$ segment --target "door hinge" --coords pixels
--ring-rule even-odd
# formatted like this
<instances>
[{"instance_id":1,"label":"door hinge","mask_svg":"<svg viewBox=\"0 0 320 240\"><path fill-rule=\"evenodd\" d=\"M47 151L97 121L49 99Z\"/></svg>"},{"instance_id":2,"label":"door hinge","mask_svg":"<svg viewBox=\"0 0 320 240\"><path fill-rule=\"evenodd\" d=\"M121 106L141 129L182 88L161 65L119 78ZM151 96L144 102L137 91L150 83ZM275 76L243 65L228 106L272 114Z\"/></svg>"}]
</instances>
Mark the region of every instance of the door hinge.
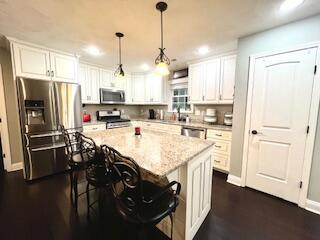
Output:
<instances>
[{"instance_id":1,"label":"door hinge","mask_svg":"<svg viewBox=\"0 0 320 240\"><path fill-rule=\"evenodd\" d=\"M306 132L308 135L310 128L308 124L306 131Z\"/></svg>"},{"instance_id":2,"label":"door hinge","mask_svg":"<svg viewBox=\"0 0 320 240\"><path fill-rule=\"evenodd\" d=\"M317 65L315 65L314 70L314 74L318 73L317 72Z\"/></svg>"},{"instance_id":3,"label":"door hinge","mask_svg":"<svg viewBox=\"0 0 320 240\"><path fill-rule=\"evenodd\" d=\"M303 183L304 182L300 181L299 186L300 189L302 189Z\"/></svg>"}]
</instances>

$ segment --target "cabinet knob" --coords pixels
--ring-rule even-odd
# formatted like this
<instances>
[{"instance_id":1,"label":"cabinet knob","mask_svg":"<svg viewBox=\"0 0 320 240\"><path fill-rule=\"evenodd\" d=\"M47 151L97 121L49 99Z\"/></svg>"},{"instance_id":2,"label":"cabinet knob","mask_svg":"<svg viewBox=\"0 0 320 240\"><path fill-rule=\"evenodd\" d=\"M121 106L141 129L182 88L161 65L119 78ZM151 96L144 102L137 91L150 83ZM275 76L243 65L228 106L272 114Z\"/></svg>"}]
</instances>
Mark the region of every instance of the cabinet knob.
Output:
<instances>
[{"instance_id":1,"label":"cabinet knob","mask_svg":"<svg viewBox=\"0 0 320 240\"><path fill-rule=\"evenodd\" d=\"M50 70L47 70L47 76L50 76Z\"/></svg>"},{"instance_id":2,"label":"cabinet knob","mask_svg":"<svg viewBox=\"0 0 320 240\"><path fill-rule=\"evenodd\" d=\"M51 71L51 77L54 77L54 71Z\"/></svg>"}]
</instances>

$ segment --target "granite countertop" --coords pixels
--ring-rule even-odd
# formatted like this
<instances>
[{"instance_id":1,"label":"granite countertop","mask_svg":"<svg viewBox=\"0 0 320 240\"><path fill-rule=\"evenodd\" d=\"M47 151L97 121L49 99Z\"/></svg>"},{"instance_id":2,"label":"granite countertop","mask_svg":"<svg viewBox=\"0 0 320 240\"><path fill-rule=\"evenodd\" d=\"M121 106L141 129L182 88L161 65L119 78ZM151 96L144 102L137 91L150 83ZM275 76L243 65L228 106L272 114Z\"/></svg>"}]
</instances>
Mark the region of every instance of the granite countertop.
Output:
<instances>
[{"instance_id":1,"label":"granite countertop","mask_svg":"<svg viewBox=\"0 0 320 240\"><path fill-rule=\"evenodd\" d=\"M86 133L86 136L93 138L97 145L101 145L106 144L116 149L122 154L133 158L141 168L159 178L165 177L165 176L212 146L214 142L197 138L187 137L168 133L164 133L156 131L147 130L143 130L141 136L134 136L134 127L125 127L123 128L111 129L100 131Z\"/></svg>"},{"instance_id":2,"label":"granite countertop","mask_svg":"<svg viewBox=\"0 0 320 240\"><path fill-rule=\"evenodd\" d=\"M198 122L191 122L189 123L176 121L170 120L149 119L148 119L139 118L135 119L131 119L132 121L136 121L151 122L167 124L185 126L196 127L209 129L218 130L232 131L232 126L221 125L217 124L212 125L204 123Z\"/></svg>"}]
</instances>

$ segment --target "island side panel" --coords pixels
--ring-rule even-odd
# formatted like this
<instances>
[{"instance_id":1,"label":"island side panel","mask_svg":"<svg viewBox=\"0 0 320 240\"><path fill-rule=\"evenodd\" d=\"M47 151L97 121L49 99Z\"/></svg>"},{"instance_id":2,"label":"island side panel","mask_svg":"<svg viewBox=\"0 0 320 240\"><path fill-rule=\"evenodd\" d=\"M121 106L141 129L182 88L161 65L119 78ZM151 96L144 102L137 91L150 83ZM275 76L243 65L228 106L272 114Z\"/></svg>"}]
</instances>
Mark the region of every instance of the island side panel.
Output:
<instances>
[{"instance_id":1,"label":"island side panel","mask_svg":"<svg viewBox=\"0 0 320 240\"><path fill-rule=\"evenodd\" d=\"M187 167L187 179L186 212L186 216L185 239L188 240L194 239L193 238L204 221L211 208L212 181L212 146L196 157L191 161L188 162Z\"/></svg>"},{"instance_id":2,"label":"island side panel","mask_svg":"<svg viewBox=\"0 0 320 240\"><path fill-rule=\"evenodd\" d=\"M176 181L180 182L182 187L179 199L179 205L174 216L174 224L173 239L178 240L191 240L194 236L200 227L209 212L211 208L212 170L212 147L211 147L192 159L187 163L176 170L167 175L167 182ZM166 218L161 223L156 226L169 237L171 229L170 219Z\"/></svg>"}]
</instances>

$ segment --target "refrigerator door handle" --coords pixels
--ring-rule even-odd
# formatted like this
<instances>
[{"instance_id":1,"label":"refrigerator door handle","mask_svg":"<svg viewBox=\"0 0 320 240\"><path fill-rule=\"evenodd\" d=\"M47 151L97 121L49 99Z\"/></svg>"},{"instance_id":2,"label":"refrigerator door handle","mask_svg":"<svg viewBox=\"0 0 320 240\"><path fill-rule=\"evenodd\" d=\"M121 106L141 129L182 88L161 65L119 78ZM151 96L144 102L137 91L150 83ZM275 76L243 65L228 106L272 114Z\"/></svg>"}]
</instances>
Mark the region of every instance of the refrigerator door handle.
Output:
<instances>
[{"instance_id":1,"label":"refrigerator door handle","mask_svg":"<svg viewBox=\"0 0 320 240\"><path fill-rule=\"evenodd\" d=\"M54 105L54 109L56 114L55 113L55 118L56 126L57 130L60 130L61 128L60 117L59 117L61 113L60 110L59 106L60 106L59 98L58 96L56 83L54 81L53 83L53 91L54 101L52 101L53 105Z\"/></svg>"},{"instance_id":2,"label":"refrigerator door handle","mask_svg":"<svg viewBox=\"0 0 320 240\"><path fill-rule=\"evenodd\" d=\"M57 144L55 145L50 146L46 147L42 147L36 148L31 149L32 152L43 151L54 149L65 147L65 144Z\"/></svg>"}]
</instances>

